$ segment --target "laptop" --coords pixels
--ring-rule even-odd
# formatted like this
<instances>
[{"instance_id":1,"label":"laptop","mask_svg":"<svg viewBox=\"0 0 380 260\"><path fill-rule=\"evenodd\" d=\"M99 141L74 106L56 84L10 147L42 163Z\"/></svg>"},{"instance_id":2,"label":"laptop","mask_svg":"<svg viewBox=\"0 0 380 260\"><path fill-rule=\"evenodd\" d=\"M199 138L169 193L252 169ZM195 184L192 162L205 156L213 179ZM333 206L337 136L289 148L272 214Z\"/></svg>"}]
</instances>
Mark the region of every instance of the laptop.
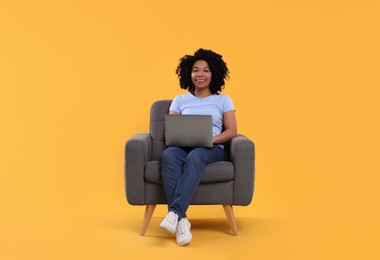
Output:
<instances>
[{"instance_id":1,"label":"laptop","mask_svg":"<svg viewBox=\"0 0 380 260\"><path fill-rule=\"evenodd\" d=\"M212 122L212 115L187 115L169 114L165 114L165 138L166 146L194 147L202 147L209 148L213 147Z\"/></svg>"}]
</instances>

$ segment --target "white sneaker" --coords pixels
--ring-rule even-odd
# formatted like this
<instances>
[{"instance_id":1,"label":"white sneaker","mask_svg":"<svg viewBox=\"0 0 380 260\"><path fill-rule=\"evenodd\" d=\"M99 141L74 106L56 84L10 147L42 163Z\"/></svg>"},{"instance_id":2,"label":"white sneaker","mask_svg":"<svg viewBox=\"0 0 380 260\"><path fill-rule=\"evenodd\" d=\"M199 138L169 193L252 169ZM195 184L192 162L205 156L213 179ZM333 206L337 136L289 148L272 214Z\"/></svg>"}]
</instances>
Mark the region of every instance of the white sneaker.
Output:
<instances>
[{"instance_id":1,"label":"white sneaker","mask_svg":"<svg viewBox=\"0 0 380 260\"><path fill-rule=\"evenodd\" d=\"M191 225L187 218L182 218L178 223L176 233L176 238L178 245L183 246L189 243L192 239L192 235L190 231Z\"/></svg>"},{"instance_id":2,"label":"white sneaker","mask_svg":"<svg viewBox=\"0 0 380 260\"><path fill-rule=\"evenodd\" d=\"M177 226L178 222L178 215L175 213L171 211L170 211L161 223L160 222L160 227L172 233L175 233L176 231Z\"/></svg>"}]
</instances>

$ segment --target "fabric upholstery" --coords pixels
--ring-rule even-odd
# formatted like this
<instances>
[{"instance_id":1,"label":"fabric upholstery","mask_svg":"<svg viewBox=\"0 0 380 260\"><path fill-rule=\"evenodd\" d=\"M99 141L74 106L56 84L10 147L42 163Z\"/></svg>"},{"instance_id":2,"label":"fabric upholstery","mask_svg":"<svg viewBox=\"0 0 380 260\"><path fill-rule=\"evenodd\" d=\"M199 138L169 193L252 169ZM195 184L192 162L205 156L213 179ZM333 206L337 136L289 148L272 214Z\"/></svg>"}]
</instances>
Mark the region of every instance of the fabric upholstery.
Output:
<instances>
[{"instance_id":1,"label":"fabric upholstery","mask_svg":"<svg viewBox=\"0 0 380 260\"><path fill-rule=\"evenodd\" d=\"M150 135L152 136L153 146L152 160L160 160L162 153L166 147L165 145L164 130L165 128L164 123L164 119L165 115L169 112L170 105L172 101L170 100L159 101L154 103L151 108L150 115Z\"/></svg>"}]
</instances>

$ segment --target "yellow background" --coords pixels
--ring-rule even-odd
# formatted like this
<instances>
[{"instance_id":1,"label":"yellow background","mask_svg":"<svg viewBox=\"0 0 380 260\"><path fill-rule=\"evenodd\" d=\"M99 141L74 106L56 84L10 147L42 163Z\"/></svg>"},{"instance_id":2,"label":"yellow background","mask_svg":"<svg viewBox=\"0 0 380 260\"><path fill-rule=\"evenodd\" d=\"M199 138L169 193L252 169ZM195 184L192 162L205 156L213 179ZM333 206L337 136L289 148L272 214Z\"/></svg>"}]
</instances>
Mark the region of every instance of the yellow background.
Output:
<instances>
[{"instance_id":1,"label":"yellow background","mask_svg":"<svg viewBox=\"0 0 380 260\"><path fill-rule=\"evenodd\" d=\"M378 1L270 1L168 1L75 0L67 1L0 1L0 108L1 114L0 259L130 259L138 258L231 259L238 253L241 259L379 259L379 210L380 139L379 115L380 5ZM256 142L257 170L255 195L251 206L234 208L240 236L232 237L221 206L196 206L189 208L189 217L193 224L193 240L190 246L182 249L176 245L174 237L166 234L157 227L166 210L164 206L158 206L145 237L138 236L144 208L127 205L124 192L123 161L125 141L136 133L148 131L150 105L156 100L168 99L185 92L178 87L175 71L179 57L190 54L200 47L211 49L222 54L230 68L231 76L223 93L230 95L236 107L239 131Z\"/></svg>"}]
</instances>

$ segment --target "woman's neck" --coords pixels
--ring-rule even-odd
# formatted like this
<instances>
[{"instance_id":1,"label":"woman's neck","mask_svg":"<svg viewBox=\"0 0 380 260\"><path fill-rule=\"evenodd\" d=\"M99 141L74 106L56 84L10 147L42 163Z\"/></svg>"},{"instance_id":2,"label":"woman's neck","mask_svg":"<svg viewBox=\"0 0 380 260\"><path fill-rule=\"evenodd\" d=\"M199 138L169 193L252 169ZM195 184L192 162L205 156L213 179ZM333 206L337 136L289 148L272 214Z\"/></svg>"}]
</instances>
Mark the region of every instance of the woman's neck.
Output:
<instances>
[{"instance_id":1,"label":"woman's neck","mask_svg":"<svg viewBox=\"0 0 380 260\"><path fill-rule=\"evenodd\" d=\"M193 94L195 94L193 95L199 98L204 98L211 95L211 92L209 88L205 88L207 89L200 89L202 90L196 89L195 89Z\"/></svg>"}]
</instances>

